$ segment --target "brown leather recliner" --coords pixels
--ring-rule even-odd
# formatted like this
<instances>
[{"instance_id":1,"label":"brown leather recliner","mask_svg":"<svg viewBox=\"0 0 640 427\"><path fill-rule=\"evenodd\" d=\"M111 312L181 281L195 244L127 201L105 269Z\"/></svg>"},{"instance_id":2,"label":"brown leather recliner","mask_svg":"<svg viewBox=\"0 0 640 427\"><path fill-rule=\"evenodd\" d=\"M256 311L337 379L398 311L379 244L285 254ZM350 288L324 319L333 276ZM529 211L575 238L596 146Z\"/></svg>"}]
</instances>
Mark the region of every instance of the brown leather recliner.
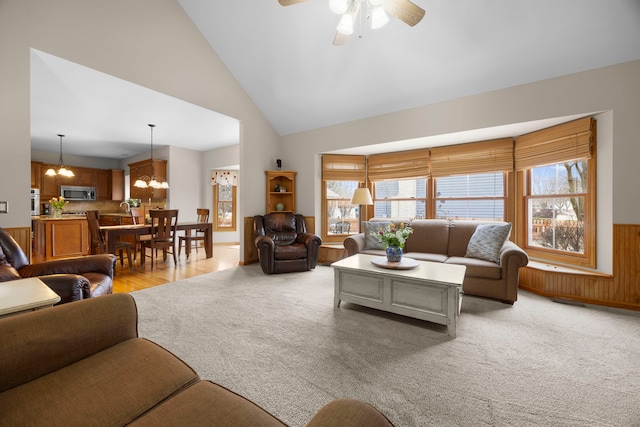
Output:
<instances>
[{"instance_id":1,"label":"brown leather recliner","mask_svg":"<svg viewBox=\"0 0 640 427\"><path fill-rule=\"evenodd\" d=\"M113 254L93 255L49 261L37 264L31 264L20 246L4 229L0 228L0 282L31 277L37 277L61 297L60 304L113 293L113 278L116 258Z\"/></svg>"},{"instance_id":2,"label":"brown leather recliner","mask_svg":"<svg viewBox=\"0 0 640 427\"><path fill-rule=\"evenodd\" d=\"M307 233L304 217L300 214L286 213L274 213L254 216L254 229L255 241L262 270L266 274L283 273L312 270L316 267L320 246L322 242L320 237L312 233Z\"/></svg>"}]
</instances>

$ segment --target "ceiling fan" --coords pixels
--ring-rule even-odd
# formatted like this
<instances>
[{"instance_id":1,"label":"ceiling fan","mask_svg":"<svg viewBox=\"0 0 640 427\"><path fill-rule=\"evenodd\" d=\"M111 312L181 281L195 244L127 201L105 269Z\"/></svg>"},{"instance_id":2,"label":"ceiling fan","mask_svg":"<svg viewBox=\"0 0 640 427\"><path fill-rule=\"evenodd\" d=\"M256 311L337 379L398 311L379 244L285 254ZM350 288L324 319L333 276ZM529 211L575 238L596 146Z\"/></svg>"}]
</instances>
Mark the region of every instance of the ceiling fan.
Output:
<instances>
[{"instance_id":1,"label":"ceiling fan","mask_svg":"<svg viewBox=\"0 0 640 427\"><path fill-rule=\"evenodd\" d=\"M337 14L342 15L333 42L334 45L343 45L347 42L349 35L353 33L353 25L361 9L362 4L365 3L369 11L373 30L386 24L388 20L387 13L397 18L410 26L414 26L421 21L425 14L423 9L408 0L329 0L329 6L332 11ZM282 6L287 6L303 2L308 0L278 0Z\"/></svg>"}]
</instances>

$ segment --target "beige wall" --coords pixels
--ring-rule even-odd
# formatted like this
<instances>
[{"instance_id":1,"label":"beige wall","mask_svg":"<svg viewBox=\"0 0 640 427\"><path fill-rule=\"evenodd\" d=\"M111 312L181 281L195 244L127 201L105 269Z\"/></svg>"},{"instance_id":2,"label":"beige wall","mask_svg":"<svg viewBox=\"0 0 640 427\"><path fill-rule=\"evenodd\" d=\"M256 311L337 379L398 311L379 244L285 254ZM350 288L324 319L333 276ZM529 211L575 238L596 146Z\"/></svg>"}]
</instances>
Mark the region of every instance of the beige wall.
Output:
<instances>
[{"instance_id":1,"label":"beige wall","mask_svg":"<svg viewBox=\"0 0 640 427\"><path fill-rule=\"evenodd\" d=\"M340 149L397 141L393 149L403 150L403 140L433 136L572 115L602 112L598 118L598 270L611 273L612 259L612 224L640 224L640 196L637 186L637 163L640 158L640 140L637 128L640 117L640 60L459 99L283 137L281 149L293 170L315 172L298 175L297 187L298 193L297 205L305 215L320 215L320 172L319 153Z\"/></svg>"},{"instance_id":2,"label":"beige wall","mask_svg":"<svg viewBox=\"0 0 640 427\"><path fill-rule=\"evenodd\" d=\"M278 136L186 15L175 0L49 0L1 0L0 5L0 55L2 62L0 69L0 149L12 155L0 157L0 181L4 183L0 200L9 202L10 212L0 216L0 227L30 226L29 204L27 196L30 185L29 167L30 157L29 102L30 48L34 48L238 119L242 122L240 157L242 181L264 183L264 171L272 165L272 157L278 153ZM263 192L258 192L240 203L240 216L251 215L262 211L265 202Z\"/></svg>"},{"instance_id":3,"label":"beige wall","mask_svg":"<svg viewBox=\"0 0 640 427\"><path fill-rule=\"evenodd\" d=\"M287 168L298 171L297 191L299 211L306 215L320 215L319 168L318 153L339 149L443 134L583 113L605 112L599 143L605 150L599 158L599 196L610 204L599 202L599 230L609 236L611 224L640 224L636 170L640 149L636 128L640 113L640 61L633 62L449 101L280 138L174 0L49 0L1 0L0 5L0 127L0 147L7 155L0 157L1 201L9 201L10 213L0 215L0 227L30 226L28 201L30 149L29 116L29 49L34 48L89 67L238 119L242 123L239 149L240 181L243 191L239 201L239 217L251 216L264 210L264 170L272 169L276 158L282 158ZM202 165L203 176L210 165Z\"/></svg>"}]
</instances>

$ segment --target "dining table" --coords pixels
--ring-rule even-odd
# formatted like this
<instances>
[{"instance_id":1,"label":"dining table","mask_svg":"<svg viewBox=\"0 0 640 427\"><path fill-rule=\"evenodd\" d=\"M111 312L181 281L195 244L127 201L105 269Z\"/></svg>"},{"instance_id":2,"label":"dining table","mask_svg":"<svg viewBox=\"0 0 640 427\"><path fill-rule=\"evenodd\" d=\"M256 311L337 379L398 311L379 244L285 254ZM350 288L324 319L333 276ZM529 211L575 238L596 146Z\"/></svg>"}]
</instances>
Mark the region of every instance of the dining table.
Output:
<instances>
[{"instance_id":1,"label":"dining table","mask_svg":"<svg viewBox=\"0 0 640 427\"><path fill-rule=\"evenodd\" d=\"M118 236L129 235L137 235L152 234L153 225L149 224L135 224L133 225L124 225L100 226L100 230L103 232L106 242L108 253L115 253L115 243ZM205 236L204 243L206 258L212 258L213 254L212 252L213 242L212 231L213 227L211 222L179 222L177 225L177 231L185 231L185 236L189 236L193 230L203 231ZM191 248L187 244L185 250L188 258Z\"/></svg>"}]
</instances>

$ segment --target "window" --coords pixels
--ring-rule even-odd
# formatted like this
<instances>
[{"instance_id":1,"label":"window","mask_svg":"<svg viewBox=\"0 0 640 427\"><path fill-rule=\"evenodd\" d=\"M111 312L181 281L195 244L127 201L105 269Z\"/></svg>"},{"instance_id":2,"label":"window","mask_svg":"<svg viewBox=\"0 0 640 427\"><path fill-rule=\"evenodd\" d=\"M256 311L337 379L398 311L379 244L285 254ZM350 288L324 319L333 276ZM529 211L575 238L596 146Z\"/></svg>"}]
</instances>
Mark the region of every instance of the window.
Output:
<instances>
[{"instance_id":1,"label":"window","mask_svg":"<svg viewBox=\"0 0 640 427\"><path fill-rule=\"evenodd\" d=\"M359 206L355 206L350 203L354 190L364 183L366 178L366 160L365 156L347 155L333 155L327 154L322 156L322 177L323 181L322 193L323 209L322 222L322 239L326 242L343 242L345 235L359 233Z\"/></svg>"},{"instance_id":2,"label":"window","mask_svg":"<svg viewBox=\"0 0 640 427\"><path fill-rule=\"evenodd\" d=\"M375 182L373 198L374 204L374 217L400 218L405 219L426 218L427 194L427 180L423 178L420 179L391 180Z\"/></svg>"},{"instance_id":3,"label":"window","mask_svg":"<svg viewBox=\"0 0 640 427\"><path fill-rule=\"evenodd\" d=\"M506 202L505 187L505 172L500 172L439 177L435 179L434 218L451 219L484 220L492 220L503 221L506 216L505 211Z\"/></svg>"},{"instance_id":4,"label":"window","mask_svg":"<svg viewBox=\"0 0 640 427\"><path fill-rule=\"evenodd\" d=\"M534 258L592 268L596 267L595 247L596 243L595 222L595 158L594 153L596 129L595 119L585 118L519 137L516 141L515 159L520 184L518 188L521 207L521 213L518 218L518 243Z\"/></svg>"},{"instance_id":5,"label":"window","mask_svg":"<svg viewBox=\"0 0 640 427\"><path fill-rule=\"evenodd\" d=\"M585 160L534 168L527 170L527 179L530 183L530 194L525 196L527 211L528 246L550 249L580 254L584 254L584 214L585 200L587 196L588 164Z\"/></svg>"},{"instance_id":6,"label":"window","mask_svg":"<svg viewBox=\"0 0 640 427\"><path fill-rule=\"evenodd\" d=\"M216 215L214 219L214 231L220 232L225 231L236 231L236 186L229 184L218 184L213 186L214 211Z\"/></svg>"},{"instance_id":7,"label":"window","mask_svg":"<svg viewBox=\"0 0 640 427\"><path fill-rule=\"evenodd\" d=\"M343 235L354 234L358 232L359 212L358 213L359 206L353 205L350 202L353 192L358 186L358 182L354 181L324 181L325 185L327 210L326 215L328 223L328 235Z\"/></svg>"}]
</instances>

